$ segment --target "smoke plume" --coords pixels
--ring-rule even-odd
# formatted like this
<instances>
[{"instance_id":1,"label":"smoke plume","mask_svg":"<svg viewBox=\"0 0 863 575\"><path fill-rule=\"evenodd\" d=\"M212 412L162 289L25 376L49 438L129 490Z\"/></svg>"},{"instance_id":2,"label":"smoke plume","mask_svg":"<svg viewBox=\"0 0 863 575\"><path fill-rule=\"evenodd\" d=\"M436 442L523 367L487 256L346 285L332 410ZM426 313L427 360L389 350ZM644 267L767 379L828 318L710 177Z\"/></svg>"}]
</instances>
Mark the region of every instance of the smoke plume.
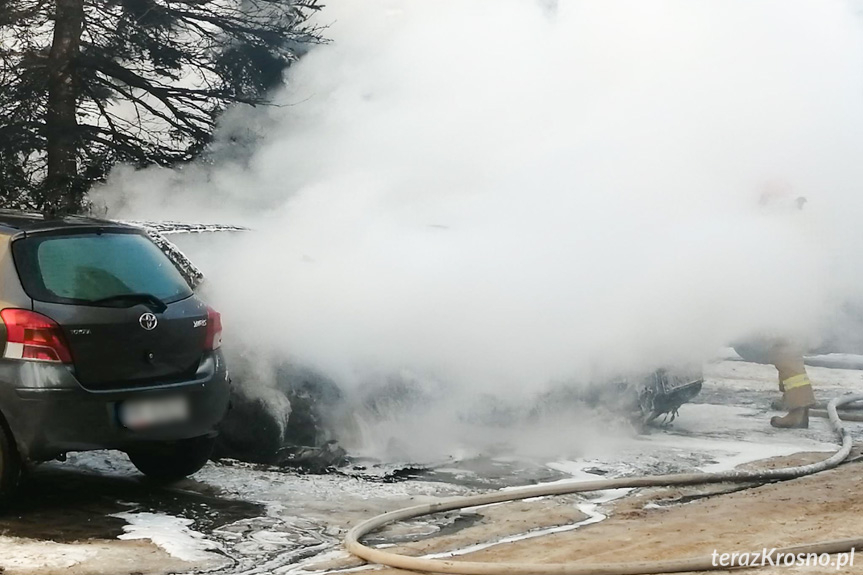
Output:
<instances>
[{"instance_id":1,"label":"smoke plume","mask_svg":"<svg viewBox=\"0 0 863 575\"><path fill-rule=\"evenodd\" d=\"M538 393L550 382L585 381L607 374L709 359L718 348L742 336L784 334L816 343L828 317L863 285L863 236L857 231L863 218L863 37L858 5L838 0L610 0L596 1L460 0L331 2L320 15L332 42L314 48L290 70L272 108L229 110L210 160L173 171L119 169L95 195L108 206L109 216L139 219L177 219L247 225L253 232L188 245L188 254L206 271L214 304L223 312L227 338L264 354L317 367L348 389L399 373L443 383L437 393L451 397L516 397Z\"/></svg>"}]
</instances>

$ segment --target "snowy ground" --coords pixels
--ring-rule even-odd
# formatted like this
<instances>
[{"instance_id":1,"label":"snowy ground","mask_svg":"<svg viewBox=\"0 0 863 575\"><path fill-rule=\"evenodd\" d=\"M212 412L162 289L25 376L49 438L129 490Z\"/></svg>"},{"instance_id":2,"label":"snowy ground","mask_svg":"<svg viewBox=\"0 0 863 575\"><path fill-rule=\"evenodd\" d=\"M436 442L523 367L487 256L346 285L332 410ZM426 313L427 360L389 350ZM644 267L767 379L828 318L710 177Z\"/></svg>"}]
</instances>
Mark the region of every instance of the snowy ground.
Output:
<instances>
[{"instance_id":1,"label":"snowy ground","mask_svg":"<svg viewBox=\"0 0 863 575\"><path fill-rule=\"evenodd\" d=\"M774 368L724 358L705 367L705 387L695 403L684 406L674 424L646 435L616 435L600 453L561 449L558 456L535 460L500 453L488 458L451 459L434 464L430 469L395 472L406 467L397 463L346 470L344 474L302 475L241 464L210 464L193 478L169 488L156 488L140 478L123 455L104 452L70 455L68 462L46 464L34 472L10 514L0 517L0 563L9 575L20 573L151 573L212 571L231 574L315 572L358 565L339 548L346 528L377 513L438 498L532 483L638 474L727 469L746 462L805 451L830 451L835 445L826 421L815 419L809 430L777 431L768 426L770 400L778 396ZM536 523L490 539L507 541L559 531L604 520L610 501L626 493L598 493L594 499L570 497L557 515L535 518ZM457 513L397 526L386 534L388 542L456 533L475 525L477 516ZM863 371L815 367L809 369L820 400L851 391L863 392ZM863 425L848 424L857 440L863 442ZM458 552L457 538L436 553ZM489 542L475 540L464 548L478 549Z\"/></svg>"}]
</instances>

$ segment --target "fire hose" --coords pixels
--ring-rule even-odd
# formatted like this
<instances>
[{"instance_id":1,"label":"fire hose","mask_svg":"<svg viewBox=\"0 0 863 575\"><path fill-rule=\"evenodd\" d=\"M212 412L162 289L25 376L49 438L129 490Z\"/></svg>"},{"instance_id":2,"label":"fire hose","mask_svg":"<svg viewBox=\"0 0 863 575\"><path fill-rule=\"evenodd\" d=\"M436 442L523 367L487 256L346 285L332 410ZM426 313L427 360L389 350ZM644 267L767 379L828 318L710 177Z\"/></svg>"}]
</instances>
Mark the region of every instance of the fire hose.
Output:
<instances>
[{"instance_id":1,"label":"fire hose","mask_svg":"<svg viewBox=\"0 0 863 575\"><path fill-rule=\"evenodd\" d=\"M852 437L842 423L836 408L863 400L863 394L852 394L833 399L826 406L827 418L841 445L831 456L814 463L777 469L755 470L734 470L712 473L684 473L575 482L563 484L531 486L508 491L453 498L434 503L413 506L385 513L364 521L350 530L345 537L345 547L351 553L369 562L406 570L464 575L632 575L715 570L745 566L738 557L720 566L716 565L712 556L655 561L583 564L573 563L505 563L458 561L406 556L366 546L359 541L365 535L391 523L431 514L466 508L540 497L625 488L659 487L729 483L764 483L794 479L834 468L847 459L852 449ZM859 538L830 540L776 549L776 553L786 555L837 553L863 547L863 533Z\"/></svg>"}]
</instances>

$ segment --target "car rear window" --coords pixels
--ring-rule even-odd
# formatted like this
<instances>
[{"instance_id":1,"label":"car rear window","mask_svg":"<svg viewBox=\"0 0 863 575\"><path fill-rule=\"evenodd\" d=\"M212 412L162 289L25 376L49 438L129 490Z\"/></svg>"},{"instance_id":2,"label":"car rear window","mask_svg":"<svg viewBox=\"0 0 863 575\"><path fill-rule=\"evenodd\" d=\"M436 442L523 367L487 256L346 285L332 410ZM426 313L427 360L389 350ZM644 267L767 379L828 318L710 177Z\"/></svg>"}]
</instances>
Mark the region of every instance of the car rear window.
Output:
<instances>
[{"instance_id":1,"label":"car rear window","mask_svg":"<svg viewBox=\"0 0 863 575\"><path fill-rule=\"evenodd\" d=\"M189 297L192 293L190 286L164 253L150 239L136 233L119 233L104 232L60 235L31 236L13 243L13 252L24 289L34 300L57 303L85 303L128 294L150 294L168 303Z\"/></svg>"}]
</instances>

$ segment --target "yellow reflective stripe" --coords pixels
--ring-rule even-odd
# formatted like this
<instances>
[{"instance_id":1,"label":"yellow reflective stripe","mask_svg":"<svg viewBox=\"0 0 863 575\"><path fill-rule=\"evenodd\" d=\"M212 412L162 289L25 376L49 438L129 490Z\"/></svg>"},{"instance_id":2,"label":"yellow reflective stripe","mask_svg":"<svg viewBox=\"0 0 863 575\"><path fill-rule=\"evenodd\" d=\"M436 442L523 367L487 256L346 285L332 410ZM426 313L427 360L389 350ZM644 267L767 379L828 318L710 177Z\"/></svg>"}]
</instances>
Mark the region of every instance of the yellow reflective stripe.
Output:
<instances>
[{"instance_id":1,"label":"yellow reflective stripe","mask_svg":"<svg viewBox=\"0 0 863 575\"><path fill-rule=\"evenodd\" d=\"M811 383L806 373L797 375L788 378L782 382L783 386L786 391L796 388L811 385Z\"/></svg>"}]
</instances>

